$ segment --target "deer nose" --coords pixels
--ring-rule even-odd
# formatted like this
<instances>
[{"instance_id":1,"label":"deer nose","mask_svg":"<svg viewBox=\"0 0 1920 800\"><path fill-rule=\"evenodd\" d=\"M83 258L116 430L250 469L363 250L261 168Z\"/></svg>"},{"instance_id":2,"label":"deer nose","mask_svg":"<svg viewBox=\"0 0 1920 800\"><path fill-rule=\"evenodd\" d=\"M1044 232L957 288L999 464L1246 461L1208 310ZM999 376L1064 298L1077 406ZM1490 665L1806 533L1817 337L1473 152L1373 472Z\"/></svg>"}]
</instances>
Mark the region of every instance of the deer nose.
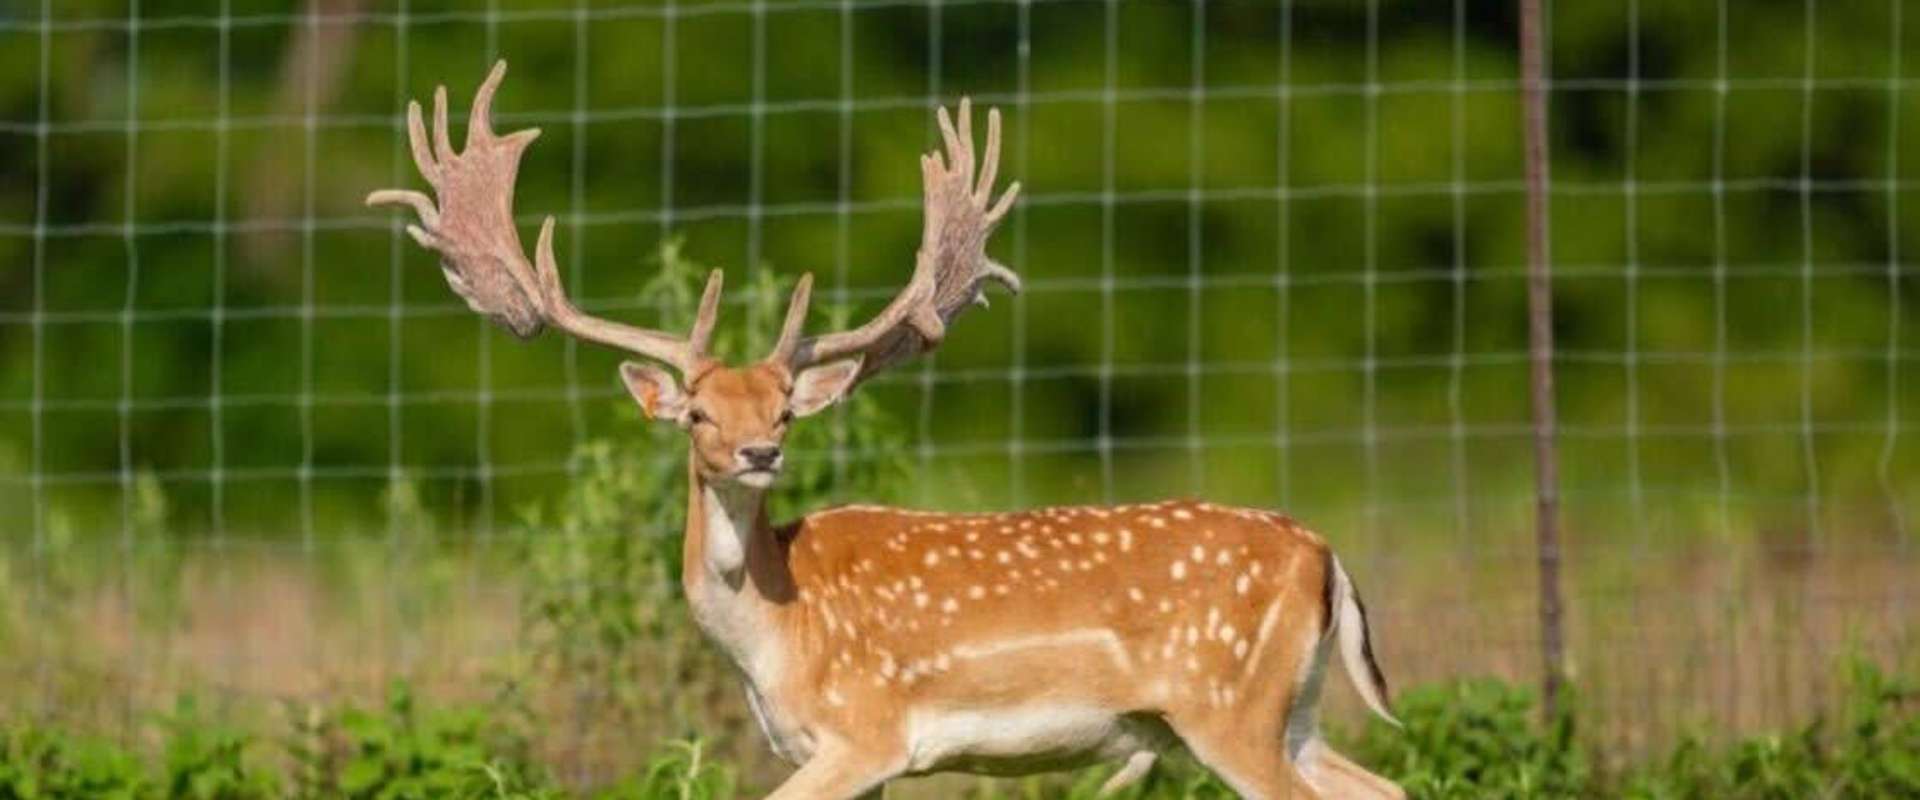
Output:
<instances>
[{"instance_id":1,"label":"deer nose","mask_svg":"<svg viewBox=\"0 0 1920 800\"><path fill-rule=\"evenodd\" d=\"M775 444L740 447L737 452L740 459L753 469L773 469L777 467L781 458L781 448Z\"/></svg>"}]
</instances>

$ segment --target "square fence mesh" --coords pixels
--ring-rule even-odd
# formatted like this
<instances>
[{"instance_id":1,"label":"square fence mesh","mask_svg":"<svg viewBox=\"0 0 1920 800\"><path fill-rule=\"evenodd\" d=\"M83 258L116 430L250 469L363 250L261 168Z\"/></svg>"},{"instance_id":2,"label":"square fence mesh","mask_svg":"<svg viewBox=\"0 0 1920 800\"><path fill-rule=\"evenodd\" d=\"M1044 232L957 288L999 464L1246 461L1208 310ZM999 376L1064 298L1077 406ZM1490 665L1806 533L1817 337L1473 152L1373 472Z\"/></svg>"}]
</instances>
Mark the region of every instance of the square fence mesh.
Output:
<instances>
[{"instance_id":1,"label":"square fence mesh","mask_svg":"<svg viewBox=\"0 0 1920 800\"><path fill-rule=\"evenodd\" d=\"M501 130L540 126L514 205L524 228L557 214L561 266L583 307L648 324L682 318L689 264L725 267L736 285L721 321L735 356L776 326L775 284L812 269L826 303L865 313L889 298L911 268L920 217L915 155L939 140L931 110L965 95L1006 114L1004 172L1027 189L991 251L1025 277L1027 291L969 315L938 355L874 381L795 458L826 476L785 509L874 498L954 510L1194 496L1290 511L1333 541L1374 604L1385 669L1400 685L1472 674L1536 677L1520 105L1513 10L1453 2L552 2L0 0L0 537L1 711L71 717L122 732L184 690L210 694L239 719L271 716L283 703L375 696L397 678L448 696L481 697L546 658L537 606L561 574L540 540L624 536L673 544L679 440L647 429L614 379L617 356L550 336L520 344L469 313L393 215L361 206L371 188L421 185L408 156L404 106L446 83L458 115L495 58L513 64L494 116ZM1920 402L1907 309L1915 304L1920 38L1905 2L1659 3L1552 3L1549 30L1552 230L1571 678L1606 738L1644 748L1691 729L1746 730L1804 721L1829 703L1847 654L1910 661L1916 650L1912 508L1920 498L1920 454L1905 435ZM630 732L598 709L619 676L587 669L527 691L554 725L550 747L589 780L617 769ZM647 734L739 722L743 711L714 699ZM571 523L567 506L618 501L632 518ZM622 469L669 475L652 496L617 481Z\"/></svg>"}]
</instances>

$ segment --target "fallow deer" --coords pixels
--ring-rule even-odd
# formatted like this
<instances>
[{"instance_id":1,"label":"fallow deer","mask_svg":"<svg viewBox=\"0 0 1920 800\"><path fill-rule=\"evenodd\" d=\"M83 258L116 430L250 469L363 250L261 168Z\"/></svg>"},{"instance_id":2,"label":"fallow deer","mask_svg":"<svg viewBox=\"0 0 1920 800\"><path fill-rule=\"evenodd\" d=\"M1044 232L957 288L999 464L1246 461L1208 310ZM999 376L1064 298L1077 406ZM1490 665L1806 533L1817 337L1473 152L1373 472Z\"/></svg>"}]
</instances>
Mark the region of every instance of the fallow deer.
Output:
<instances>
[{"instance_id":1,"label":"fallow deer","mask_svg":"<svg viewBox=\"0 0 1920 800\"><path fill-rule=\"evenodd\" d=\"M976 167L969 103L960 101L957 126L943 107L937 116L945 150L923 155L924 234L910 282L875 318L852 330L806 337L811 276L799 279L773 352L747 366L725 366L709 356L722 276L711 272L691 332L683 337L585 315L566 297L553 256L553 217L543 223L530 265L510 211L519 158L539 131L496 135L489 126L489 106L506 70L502 61L479 88L470 113L464 152L451 148L444 87L436 91L431 139L416 101L408 110L415 163L438 197L398 189L373 192L367 202L409 204L420 216L408 233L439 256L449 284L475 310L525 338L547 326L645 358L621 365L623 382L648 417L681 426L690 437L688 514L684 539L684 591L698 624L738 667L750 706L777 754L800 768L771 795L782 800L875 795L891 777L949 771L1012 775L1124 759L1108 791L1142 778L1162 750L1182 745L1244 796L1269 798L1399 796L1399 788L1327 749L1315 731L1324 662L1336 650L1361 698L1387 720L1386 687L1373 657L1364 609L1349 577L1323 539L1280 514L1187 501L1113 507L1059 507L1011 513L948 514L869 506L831 508L776 527L766 518L764 494L782 467L781 443L795 420L826 409L875 372L938 346L954 317L983 298L989 280L1019 291L1018 276L986 257L984 244L1017 195L1018 183L992 198L1000 141L999 113L989 111L984 156Z\"/></svg>"}]
</instances>

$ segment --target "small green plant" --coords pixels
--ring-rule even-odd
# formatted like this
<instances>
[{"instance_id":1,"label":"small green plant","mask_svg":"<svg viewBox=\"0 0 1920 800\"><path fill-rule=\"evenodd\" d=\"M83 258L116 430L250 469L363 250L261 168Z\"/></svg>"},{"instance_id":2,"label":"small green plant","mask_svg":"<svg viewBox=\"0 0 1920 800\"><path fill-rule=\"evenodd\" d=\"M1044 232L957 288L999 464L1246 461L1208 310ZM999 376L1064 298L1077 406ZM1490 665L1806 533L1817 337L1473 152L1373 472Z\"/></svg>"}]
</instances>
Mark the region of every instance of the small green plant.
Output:
<instances>
[{"instance_id":1,"label":"small green plant","mask_svg":"<svg viewBox=\"0 0 1920 800\"><path fill-rule=\"evenodd\" d=\"M1405 692L1396 700L1396 712L1405 725L1404 731L1373 721L1358 740L1354 754L1360 762L1399 781L1414 798L1527 798L1580 796L1594 775L1575 737L1575 723L1570 713L1540 725L1531 693L1495 680L1481 679L1418 688Z\"/></svg>"},{"instance_id":2,"label":"small green plant","mask_svg":"<svg viewBox=\"0 0 1920 800\"><path fill-rule=\"evenodd\" d=\"M546 784L543 772L531 764L524 735L481 708L427 709L420 707L407 687L396 686L384 707L377 710L348 709L338 716L334 726L340 739L336 757L320 787L323 794L370 800L410 800L445 797L529 796Z\"/></svg>"},{"instance_id":3,"label":"small green plant","mask_svg":"<svg viewBox=\"0 0 1920 800\"><path fill-rule=\"evenodd\" d=\"M282 793L278 775L262 763L254 752L261 747L242 732L200 715L195 699L189 696L180 699L172 713L162 718L161 725L165 738L158 785L164 796L181 800L252 800L279 797Z\"/></svg>"},{"instance_id":4,"label":"small green plant","mask_svg":"<svg viewBox=\"0 0 1920 800\"><path fill-rule=\"evenodd\" d=\"M641 776L605 795L606 800L715 800L734 796L734 777L731 769L711 758L703 742L699 740L678 740L667 743L648 764Z\"/></svg>"},{"instance_id":5,"label":"small green plant","mask_svg":"<svg viewBox=\"0 0 1920 800\"><path fill-rule=\"evenodd\" d=\"M58 731L29 725L16 725L0 733L0 800L35 800L39 798L102 798L106 800L130 800L151 795L153 787L140 760L111 742L66 734Z\"/></svg>"},{"instance_id":6,"label":"small green plant","mask_svg":"<svg viewBox=\"0 0 1920 800\"><path fill-rule=\"evenodd\" d=\"M1744 739L1718 752L1695 737L1681 742L1666 760L1627 777L1624 796L1649 800L1706 800L1710 798L1920 798L1920 686L1911 680L1887 675L1872 663L1861 660L1849 665L1848 696L1837 726L1819 720L1796 731Z\"/></svg>"}]
</instances>

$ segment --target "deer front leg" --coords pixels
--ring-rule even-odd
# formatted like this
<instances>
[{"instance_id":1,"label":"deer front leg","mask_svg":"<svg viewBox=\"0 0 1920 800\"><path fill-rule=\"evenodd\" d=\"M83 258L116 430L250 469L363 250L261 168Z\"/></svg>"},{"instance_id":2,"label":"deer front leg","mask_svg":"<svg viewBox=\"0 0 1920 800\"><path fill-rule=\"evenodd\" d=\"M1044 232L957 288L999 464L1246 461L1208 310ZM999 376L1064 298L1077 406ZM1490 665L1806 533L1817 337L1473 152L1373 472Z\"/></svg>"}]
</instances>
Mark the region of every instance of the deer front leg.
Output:
<instances>
[{"instance_id":1,"label":"deer front leg","mask_svg":"<svg viewBox=\"0 0 1920 800\"><path fill-rule=\"evenodd\" d=\"M883 784L900 773L901 758L892 754L878 754L874 751L838 746L823 749L817 753L768 796L766 800L851 800L881 797Z\"/></svg>"},{"instance_id":2,"label":"deer front leg","mask_svg":"<svg viewBox=\"0 0 1920 800\"><path fill-rule=\"evenodd\" d=\"M1150 750L1142 750L1131 755L1121 769L1108 778L1097 790L1095 798L1107 798L1117 795L1141 780L1149 773L1157 760L1159 754Z\"/></svg>"}]
</instances>

